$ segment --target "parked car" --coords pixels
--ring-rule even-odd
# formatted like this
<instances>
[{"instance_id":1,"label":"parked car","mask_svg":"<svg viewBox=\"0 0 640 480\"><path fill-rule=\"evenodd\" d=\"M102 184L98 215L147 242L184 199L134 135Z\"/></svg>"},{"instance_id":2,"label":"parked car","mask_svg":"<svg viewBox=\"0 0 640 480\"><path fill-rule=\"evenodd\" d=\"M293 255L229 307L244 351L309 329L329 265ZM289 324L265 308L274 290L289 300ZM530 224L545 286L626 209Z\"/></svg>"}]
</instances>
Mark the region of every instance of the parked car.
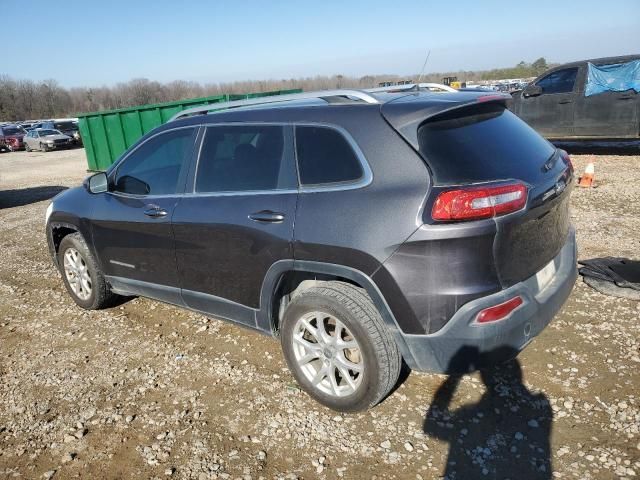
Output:
<instances>
[{"instance_id":1,"label":"parked car","mask_svg":"<svg viewBox=\"0 0 640 480\"><path fill-rule=\"evenodd\" d=\"M640 94L634 90L616 91L610 90L591 95L586 95L589 63L597 67L607 65L622 64L639 60L640 54L631 56L611 57L568 63L549 70L533 81L513 97L512 110L541 134L550 139L636 139L640 137ZM638 79L638 88L640 88L640 79Z\"/></svg>"},{"instance_id":2,"label":"parked car","mask_svg":"<svg viewBox=\"0 0 640 480\"><path fill-rule=\"evenodd\" d=\"M280 339L287 364L303 389L321 403L340 412L367 409L383 399L398 381L402 360L414 370L447 373L472 370L509 357L495 352L519 352L550 322L570 293L577 275L575 237L568 211L574 172L569 159L506 108L504 94L473 92L374 93L356 90L339 90L214 104L220 111L204 115L212 106L190 108L144 136L109 169L56 196L46 211L46 234L52 258L72 299L83 309L107 308L119 296L144 296L231 321Z\"/></svg>"},{"instance_id":3,"label":"parked car","mask_svg":"<svg viewBox=\"0 0 640 480\"><path fill-rule=\"evenodd\" d=\"M32 121L23 121L25 122L20 122L19 125L22 128L26 131L28 131L31 129L36 127L37 126L36 122Z\"/></svg>"},{"instance_id":4,"label":"parked car","mask_svg":"<svg viewBox=\"0 0 640 480\"><path fill-rule=\"evenodd\" d=\"M40 150L44 152L51 150L72 147L74 143L72 138L63 134L59 131L54 129L37 128L28 132L24 138L25 147L27 151L36 150Z\"/></svg>"},{"instance_id":5,"label":"parked car","mask_svg":"<svg viewBox=\"0 0 640 480\"><path fill-rule=\"evenodd\" d=\"M75 144L81 145L82 143L81 137L79 132L79 128L77 120L67 119L62 119L58 120L52 120L43 122L41 128L45 128L58 130L62 133L72 138Z\"/></svg>"},{"instance_id":6,"label":"parked car","mask_svg":"<svg viewBox=\"0 0 640 480\"><path fill-rule=\"evenodd\" d=\"M8 149L13 151L22 150L25 148L23 139L26 133L26 131L19 126L12 124L5 124L0 126L0 143L4 144L4 149Z\"/></svg>"},{"instance_id":7,"label":"parked car","mask_svg":"<svg viewBox=\"0 0 640 480\"><path fill-rule=\"evenodd\" d=\"M39 122L33 123L28 127L24 129L27 131L29 131L37 129L42 128L44 123L43 121L39 121Z\"/></svg>"}]
</instances>

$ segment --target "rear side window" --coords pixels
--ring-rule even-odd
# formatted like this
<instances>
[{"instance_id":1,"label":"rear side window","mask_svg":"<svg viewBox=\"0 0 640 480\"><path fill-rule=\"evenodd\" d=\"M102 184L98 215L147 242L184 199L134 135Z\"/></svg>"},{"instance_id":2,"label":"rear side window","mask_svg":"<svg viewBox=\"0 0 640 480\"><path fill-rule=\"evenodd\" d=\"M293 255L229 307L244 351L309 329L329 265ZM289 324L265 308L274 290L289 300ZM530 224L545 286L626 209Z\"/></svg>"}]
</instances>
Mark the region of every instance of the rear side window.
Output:
<instances>
[{"instance_id":1,"label":"rear side window","mask_svg":"<svg viewBox=\"0 0 640 480\"><path fill-rule=\"evenodd\" d=\"M569 93L573 91L574 86L578 70L578 68L569 68L554 72L543 78L537 82L537 86L542 87L542 94Z\"/></svg>"},{"instance_id":2,"label":"rear side window","mask_svg":"<svg viewBox=\"0 0 640 480\"><path fill-rule=\"evenodd\" d=\"M340 132L332 128L311 126L297 126L296 131L296 151L300 178L302 185L319 185L333 183L351 182L360 179L363 175L362 166L349 142Z\"/></svg>"},{"instance_id":3,"label":"rear side window","mask_svg":"<svg viewBox=\"0 0 640 480\"><path fill-rule=\"evenodd\" d=\"M184 128L163 133L148 140L127 157L117 169L115 181L115 191L125 193L139 195L158 195L175 194L178 189L180 178L184 178L184 173L187 161L192 150L196 130L192 128Z\"/></svg>"},{"instance_id":4,"label":"rear side window","mask_svg":"<svg viewBox=\"0 0 640 480\"><path fill-rule=\"evenodd\" d=\"M292 157L287 152L285 137L285 130L282 126L262 125L239 125L237 126L215 126L207 128L200 153L196 178L196 193L261 191L289 189L298 188Z\"/></svg>"},{"instance_id":5,"label":"rear side window","mask_svg":"<svg viewBox=\"0 0 640 480\"><path fill-rule=\"evenodd\" d=\"M501 105L488 103L470 108L456 110L423 123L418 130L418 138L420 150L431 167L436 184L447 185L508 179L518 179L529 182L533 182L542 175L544 163L555 153L555 148L524 122Z\"/></svg>"}]
</instances>

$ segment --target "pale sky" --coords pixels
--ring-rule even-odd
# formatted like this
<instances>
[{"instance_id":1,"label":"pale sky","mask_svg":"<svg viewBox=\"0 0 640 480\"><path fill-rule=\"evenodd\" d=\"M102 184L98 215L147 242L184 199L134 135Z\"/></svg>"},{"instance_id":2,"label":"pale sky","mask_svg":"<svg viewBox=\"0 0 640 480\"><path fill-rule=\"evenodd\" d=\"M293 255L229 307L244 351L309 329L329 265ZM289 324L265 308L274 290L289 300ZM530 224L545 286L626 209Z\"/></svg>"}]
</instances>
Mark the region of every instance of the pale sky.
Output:
<instances>
[{"instance_id":1,"label":"pale sky","mask_svg":"<svg viewBox=\"0 0 640 480\"><path fill-rule=\"evenodd\" d=\"M109 85L141 77L164 82L178 79L213 82L339 74L359 76L367 74L410 74L419 72L427 51L432 50L426 72L485 69L512 66L522 60L530 62L542 56L552 63L640 52L640 0L594 1L558 1L512 2L485 0L472 2L428 1L277 1L240 0L236 1L114 0L105 1L67 0L61 4L38 0L23 2L0 0L0 7L21 10L15 18L29 19L29 23L11 20L3 22L0 38L4 44L4 61L0 66L0 74L35 80L56 79L65 87Z\"/></svg>"}]
</instances>

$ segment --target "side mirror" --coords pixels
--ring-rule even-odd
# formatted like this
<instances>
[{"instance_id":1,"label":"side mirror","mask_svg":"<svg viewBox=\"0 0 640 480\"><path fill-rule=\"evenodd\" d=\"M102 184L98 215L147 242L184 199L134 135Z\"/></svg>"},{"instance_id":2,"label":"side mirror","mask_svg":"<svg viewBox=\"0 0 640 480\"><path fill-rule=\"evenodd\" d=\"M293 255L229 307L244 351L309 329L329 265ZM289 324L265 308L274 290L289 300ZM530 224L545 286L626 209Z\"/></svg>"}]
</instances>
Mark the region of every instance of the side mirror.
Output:
<instances>
[{"instance_id":1,"label":"side mirror","mask_svg":"<svg viewBox=\"0 0 640 480\"><path fill-rule=\"evenodd\" d=\"M95 174L88 178L87 184L87 188L89 192L94 194L103 193L108 191L108 179L106 173L100 172Z\"/></svg>"},{"instance_id":2,"label":"side mirror","mask_svg":"<svg viewBox=\"0 0 640 480\"><path fill-rule=\"evenodd\" d=\"M524 89L523 94L526 97L530 97L537 96L541 95L542 91L542 89L540 86L531 84L533 85L529 85Z\"/></svg>"}]
</instances>

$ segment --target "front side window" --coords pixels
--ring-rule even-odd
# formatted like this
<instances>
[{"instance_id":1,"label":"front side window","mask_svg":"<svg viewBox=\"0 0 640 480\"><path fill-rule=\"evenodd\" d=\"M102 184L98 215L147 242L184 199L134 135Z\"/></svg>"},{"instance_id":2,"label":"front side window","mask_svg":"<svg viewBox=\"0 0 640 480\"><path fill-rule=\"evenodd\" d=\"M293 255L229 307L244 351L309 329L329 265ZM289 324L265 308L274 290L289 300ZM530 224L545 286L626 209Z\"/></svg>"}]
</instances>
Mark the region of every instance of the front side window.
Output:
<instances>
[{"instance_id":1,"label":"front side window","mask_svg":"<svg viewBox=\"0 0 640 480\"><path fill-rule=\"evenodd\" d=\"M296 126L296 152L301 184L309 186L336 183L350 182L360 179L364 174L362 166L349 142L340 132L332 128L316 126Z\"/></svg>"},{"instance_id":2,"label":"front side window","mask_svg":"<svg viewBox=\"0 0 640 480\"><path fill-rule=\"evenodd\" d=\"M174 194L178 191L179 179L183 176L189 156L192 151L196 128L184 128L161 134L148 140L127 157L117 169L114 184L114 191L123 193L139 195L161 195Z\"/></svg>"},{"instance_id":3,"label":"front side window","mask_svg":"<svg viewBox=\"0 0 640 480\"><path fill-rule=\"evenodd\" d=\"M292 189L297 187L294 167L288 159L284 127L269 125L222 125L208 127L205 133L198 163L195 187L196 192L203 193L261 191Z\"/></svg>"},{"instance_id":4,"label":"front side window","mask_svg":"<svg viewBox=\"0 0 640 480\"><path fill-rule=\"evenodd\" d=\"M575 68L570 68L557 71L552 73L538 81L537 85L542 88L542 94L569 93L573 91L574 86L577 75L578 69L577 67Z\"/></svg>"}]
</instances>

